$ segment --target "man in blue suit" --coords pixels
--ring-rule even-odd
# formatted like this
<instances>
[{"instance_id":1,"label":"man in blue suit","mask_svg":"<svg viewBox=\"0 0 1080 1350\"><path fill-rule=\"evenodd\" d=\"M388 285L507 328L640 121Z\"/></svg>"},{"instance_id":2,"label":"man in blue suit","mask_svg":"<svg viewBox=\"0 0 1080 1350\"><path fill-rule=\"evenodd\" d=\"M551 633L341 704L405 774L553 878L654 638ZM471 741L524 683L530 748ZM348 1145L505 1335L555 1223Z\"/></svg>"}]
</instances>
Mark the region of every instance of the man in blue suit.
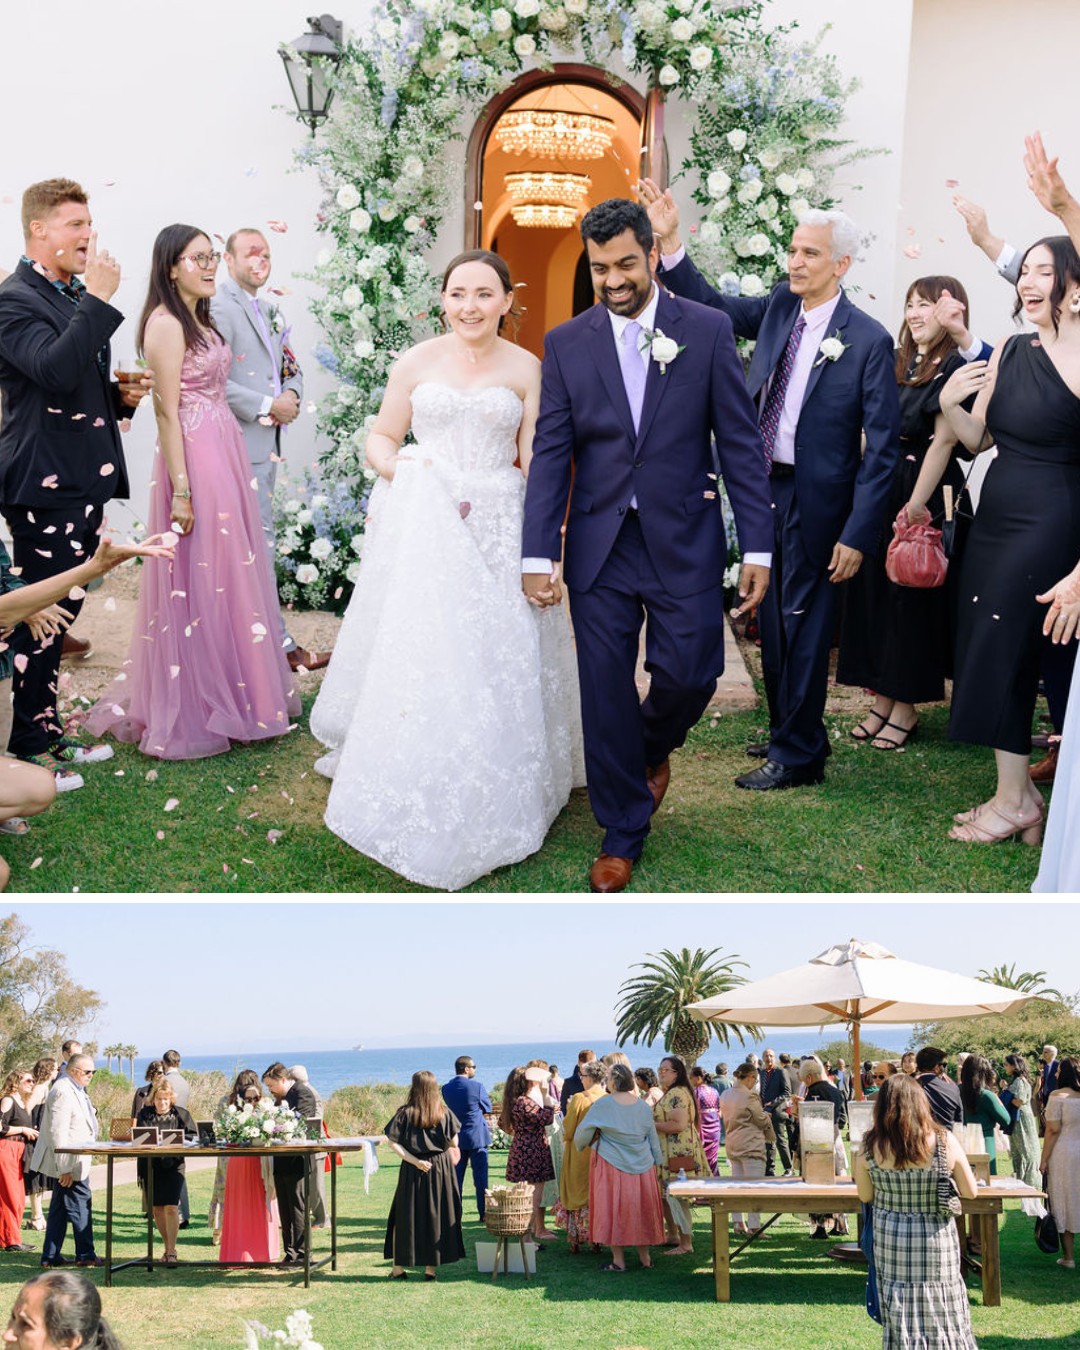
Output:
<instances>
[{"instance_id":1,"label":"man in blue suit","mask_svg":"<svg viewBox=\"0 0 1080 1350\"><path fill-rule=\"evenodd\" d=\"M711 443L715 435L719 467L735 517L744 564L739 591L746 605L757 605L767 588L772 534L771 504L757 426L726 316L663 293L654 281L657 254L647 214L639 204L616 198L590 209L581 226L598 305L550 332L545 341L540 408L526 492L522 583L533 604L559 603L561 530L566 518L565 574L573 614L581 690L587 780L593 812L605 832L601 852L589 872L593 892L624 890L670 779L669 757L704 711L724 664L723 574L728 556ZM651 676L649 695L640 704L634 674L643 615L647 618L645 665Z\"/></svg>"},{"instance_id":2,"label":"man in blue suit","mask_svg":"<svg viewBox=\"0 0 1080 1350\"><path fill-rule=\"evenodd\" d=\"M682 249L678 232L678 211L670 194L646 179L640 188L660 243L663 282L678 294L718 308L732 319L737 336L757 340L746 379L749 393L757 403L775 505L772 584L761 610L762 662L770 715L770 741L747 749L766 763L735 780L742 789L769 790L821 783L830 748L823 718L839 584L854 576L879 533L899 448L899 411L893 340L883 326L853 305L840 286L860 242L856 225L842 211L803 212L788 249L789 277L764 298L723 295L708 284Z\"/></svg>"},{"instance_id":3,"label":"man in blue suit","mask_svg":"<svg viewBox=\"0 0 1080 1350\"><path fill-rule=\"evenodd\" d=\"M485 1213L485 1196L488 1180L488 1152L491 1136L485 1117L493 1108L484 1085L475 1079L476 1067L470 1056L459 1056L455 1062L455 1076L442 1087L443 1100L460 1122L458 1141L460 1156L456 1168L459 1190L463 1189L463 1183L467 1166L471 1163L479 1217L482 1223Z\"/></svg>"}]
</instances>

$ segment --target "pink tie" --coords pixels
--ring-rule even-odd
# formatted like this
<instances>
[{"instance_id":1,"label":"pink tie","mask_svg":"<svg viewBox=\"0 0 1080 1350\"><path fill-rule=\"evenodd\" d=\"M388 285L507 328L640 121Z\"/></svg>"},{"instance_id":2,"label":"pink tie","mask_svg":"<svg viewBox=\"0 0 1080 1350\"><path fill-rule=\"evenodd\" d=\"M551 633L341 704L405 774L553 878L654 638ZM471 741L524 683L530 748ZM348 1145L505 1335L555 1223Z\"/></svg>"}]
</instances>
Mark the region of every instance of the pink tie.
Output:
<instances>
[{"instance_id":1,"label":"pink tie","mask_svg":"<svg viewBox=\"0 0 1080 1350\"><path fill-rule=\"evenodd\" d=\"M646 373L638 343L638 339L643 330L641 325L635 321L631 321L624 327L619 355L625 390L631 411L635 432L638 430L643 403L646 379Z\"/></svg>"}]
</instances>

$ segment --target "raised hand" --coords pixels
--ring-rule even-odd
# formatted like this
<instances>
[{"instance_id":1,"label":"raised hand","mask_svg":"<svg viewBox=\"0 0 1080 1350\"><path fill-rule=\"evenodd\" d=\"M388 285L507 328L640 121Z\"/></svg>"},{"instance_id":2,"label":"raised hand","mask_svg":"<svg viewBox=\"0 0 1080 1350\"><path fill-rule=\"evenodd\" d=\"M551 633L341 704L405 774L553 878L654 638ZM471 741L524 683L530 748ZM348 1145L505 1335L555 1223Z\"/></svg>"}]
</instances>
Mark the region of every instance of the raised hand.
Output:
<instances>
[{"instance_id":1,"label":"raised hand","mask_svg":"<svg viewBox=\"0 0 1080 1350\"><path fill-rule=\"evenodd\" d=\"M107 303L115 293L120 283L121 275L119 263L106 250L98 251L96 231L91 231L88 245L87 262L84 277L87 293Z\"/></svg>"},{"instance_id":2,"label":"raised hand","mask_svg":"<svg viewBox=\"0 0 1080 1350\"><path fill-rule=\"evenodd\" d=\"M662 254L670 255L676 252L680 246L679 227L679 212L670 189L662 191L654 180L643 178L637 186L640 201L645 207Z\"/></svg>"},{"instance_id":3,"label":"raised hand","mask_svg":"<svg viewBox=\"0 0 1080 1350\"><path fill-rule=\"evenodd\" d=\"M959 348L964 349L971 345L971 336L966 323L966 308L962 301L952 295L947 289L943 289L940 297L934 306L933 317L953 338Z\"/></svg>"},{"instance_id":4,"label":"raised hand","mask_svg":"<svg viewBox=\"0 0 1080 1350\"><path fill-rule=\"evenodd\" d=\"M1024 167L1028 175L1028 185L1040 204L1051 213L1060 216L1076 205L1058 170L1058 156L1052 159L1048 157L1039 132L1025 137Z\"/></svg>"}]
</instances>

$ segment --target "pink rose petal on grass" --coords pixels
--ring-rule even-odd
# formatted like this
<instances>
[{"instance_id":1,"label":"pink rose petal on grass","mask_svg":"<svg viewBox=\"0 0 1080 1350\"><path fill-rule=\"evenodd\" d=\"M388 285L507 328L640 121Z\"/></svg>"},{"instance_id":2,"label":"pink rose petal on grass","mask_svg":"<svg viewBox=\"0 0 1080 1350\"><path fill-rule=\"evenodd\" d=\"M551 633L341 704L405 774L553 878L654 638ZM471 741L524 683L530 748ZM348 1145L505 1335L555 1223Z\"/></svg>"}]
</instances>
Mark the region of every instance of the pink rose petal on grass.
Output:
<instances>
[{"instance_id":1,"label":"pink rose petal on grass","mask_svg":"<svg viewBox=\"0 0 1080 1350\"><path fill-rule=\"evenodd\" d=\"M259 424L266 427L272 427L274 424L273 418L269 416L260 416L258 419Z\"/></svg>"},{"instance_id":2,"label":"pink rose petal on grass","mask_svg":"<svg viewBox=\"0 0 1080 1350\"><path fill-rule=\"evenodd\" d=\"M145 774L145 780L148 782L153 782L157 780L158 776L158 770L152 769Z\"/></svg>"},{"instance_id":3,"label":"pink rose petal on grass","mask_svg":"<svg viewBox=\"0 0 1080 1350\"><path fill-rule=\"evenodd\" d=\"M157 830L155 836L158 841L164 840L165 836L165 832L162 830Z\"/></svg>"},{"instance_id":4,"label":"pink rose petal on grass","mask_svg":"<svg viewBox=\"0 0 1080 1350\"><path fill-rule=\"evenodd\" d=\"M30 865L30 870L34 870L42 864L43 860L42 856L37 856Z\"/></svg>"},{"instance_id":5,"label":"pink rose petal on grass","mask_svg":"<svg viewBox=\"0 0 1080 1350\"><path fill-rule=\"evenodd\" d=\"M272 829L267 832L267 841L274 845L279 839L283 837L283 831L276 829Z\"/></svg>"},{"instance_id":6,"label":"pink rose petal on grass","mask_svg":"<svg viewBox=\"0 0 1080 1350\"><path fill-rule=\"evenodd\" d=\"M169 798L166 802L163 808L165 812L171 812L179 806L179 799L175 798Z\"/></svg>"},{"instance_id":7,"label":"pink rose petal on grass","mask_svg":"<svg viewBox=\"0 0 1080 1350\"><path fill-rule=\"evenodd\" d=\"M103 604L103 609L107 612L114 612L116 609L116 599L113 597L107 597Z\"/></svg>"}]
</instances>

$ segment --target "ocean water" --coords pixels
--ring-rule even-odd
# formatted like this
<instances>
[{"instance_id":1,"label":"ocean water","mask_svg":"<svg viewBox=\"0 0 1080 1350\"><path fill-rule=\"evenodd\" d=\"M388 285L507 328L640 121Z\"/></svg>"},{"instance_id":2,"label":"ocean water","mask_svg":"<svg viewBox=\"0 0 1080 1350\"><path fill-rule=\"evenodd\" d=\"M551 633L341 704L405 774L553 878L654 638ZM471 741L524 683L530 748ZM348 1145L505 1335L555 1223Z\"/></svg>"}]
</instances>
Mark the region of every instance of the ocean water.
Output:
<instances>
[{"instance_id":1,"label":"ocean water","mask_svg":"<svg viewBox=\"0 0 1080 1350\"><path fill-rule=\"evenodd\" d=\"M470 1055L477 1065L477 1077L490 1088L504 1081L513 1067L538 1057L557 1064L563 1077L572 1069L580 1049L589 1047L599 1055L617 1048L613 1037L585 1037L572 1041L549 1041L539 1037L528 1043L482 1045L462 1042L461 1046L370 1048L360 1050L290 1051L286 1047L274 1055L267 1052L184 1056L181 1069L195 1071L220 1070L231 1080L240 1069L251 1068L260 1074L277 1058L289 1066L299 1062L307 1068L310 1080L324 1098L343 1085L382 1083L408 1084L414 1071L428 1069L443 1083L454 1075L454 1061L460 1053ZM721 1061L733 1068L752 1050L760 1055L766 1045L797 1057L845 1035L843 1026L818 1029L781 1029L765 1041L725 1047L715 1040L700 1061L711 1069ZM907 1047L909 1036L905 1027L865 1028L864 1038L898 1053ZM634 1068L646 1065L655 1068L665 1051L660 1041L650 1046L623 1046ZM136 1082L142 1082L149 1057L136 1058Z\"/></svg>"}]
</instances>

